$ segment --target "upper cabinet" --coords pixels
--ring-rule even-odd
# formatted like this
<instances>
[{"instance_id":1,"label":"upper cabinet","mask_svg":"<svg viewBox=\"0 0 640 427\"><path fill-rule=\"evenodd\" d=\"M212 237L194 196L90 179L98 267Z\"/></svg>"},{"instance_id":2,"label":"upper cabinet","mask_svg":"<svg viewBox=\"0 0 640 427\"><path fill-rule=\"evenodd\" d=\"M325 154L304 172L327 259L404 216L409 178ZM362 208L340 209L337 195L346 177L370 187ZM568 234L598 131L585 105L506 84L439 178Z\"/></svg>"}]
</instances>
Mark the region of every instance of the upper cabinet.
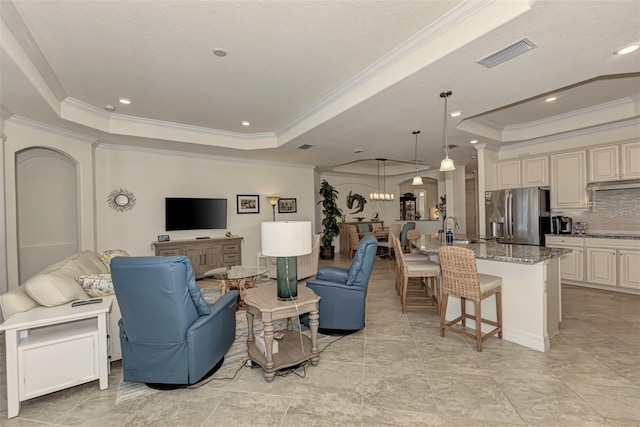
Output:
<instances>
[{"instance_id":1,"label":"upper cabinet","mask_svg":"<svg viewBox=\"0 0 640 427\"><path fill-rule=\"evenodd\" d=\"M618 145L614 145L589 149L589 182L597 182L640 178L640 142L633 142Z\"/></svg>"},{"instance_id":2,"label":"upper cabinet","mask_svg":"<svg viewBox=\"0 0 640 427\"><path fill-rule=\"evenodd\" d=\"M621 179L635 179L640 178L640 142L634 142L630 143L621 144Z\"/></svg>"},{"instance_id":3,"label":"upper cabinet","mask_svg":"<svg viewBox=\"0 0 640 427\"><path fill-rule=\"evenodd\" d=\"M548 171L548 156L527 158L520 160L512 160L500 162L498 164L497 176L498 180L498 189L519 188L524 187L545 186L549 186Z\"/></svg>"},{"instance_id":4,"label":"upper cabinet","mask_svg":"<svg viewBox=\"0 0 640 427\"><path fill-rule=\"evenodd\" d=\"M588 208L588 196L586 190L587 173L586 168L586 150L551 155L550 185L551 191L551 209L559 210L574 209L584 209Z\"/></svg>"}]
</instances>

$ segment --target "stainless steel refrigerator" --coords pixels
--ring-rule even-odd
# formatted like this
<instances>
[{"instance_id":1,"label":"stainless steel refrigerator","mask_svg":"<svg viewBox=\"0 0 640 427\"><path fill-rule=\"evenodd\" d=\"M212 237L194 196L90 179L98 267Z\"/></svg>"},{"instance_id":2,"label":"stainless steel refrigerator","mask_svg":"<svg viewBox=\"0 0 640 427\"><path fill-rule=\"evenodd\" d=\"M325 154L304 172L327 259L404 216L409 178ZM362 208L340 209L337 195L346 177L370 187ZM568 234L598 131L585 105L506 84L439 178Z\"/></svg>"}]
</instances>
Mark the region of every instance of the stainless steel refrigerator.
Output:
<instances>
[{"instance_id":1,"label":"stainless steel refrigerator","mask_svg":"<svg viewBox=\"0 0 640 427\"><path fill-rule=\"evenodd\" d=\"M537 187L489 191L485 192L486 234L487 238L494 238L500 243L535 245L543 246L545 242L544 236L551 232L551 223L549 197L549 189Z\"/></svg>"}]
</instances>

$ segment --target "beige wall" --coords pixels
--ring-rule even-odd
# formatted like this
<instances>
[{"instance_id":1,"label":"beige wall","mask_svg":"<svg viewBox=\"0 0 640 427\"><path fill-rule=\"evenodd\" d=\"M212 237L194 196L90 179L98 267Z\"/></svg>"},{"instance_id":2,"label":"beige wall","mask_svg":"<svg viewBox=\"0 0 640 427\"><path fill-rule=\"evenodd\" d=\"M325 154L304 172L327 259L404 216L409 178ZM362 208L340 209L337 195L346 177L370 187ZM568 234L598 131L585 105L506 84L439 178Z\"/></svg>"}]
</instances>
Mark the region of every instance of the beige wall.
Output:
<instances>
[{"instance_id":1,"label":"beige wall","mask_svg":"<svg viewBox=\"0 0 640 427\"><path fill-rule=\"evenodd\" d=\"M77 172L75 163L65 155L50 149L32 148L17 153L16 160L18 206L17 215L18 220L19 272L19 281L23 282L46 266L77 252L78 246Z\"/></svg>"},{"instance_id":2,"label":"beige wall","mask_svg":"<svg viewBox=\"0 0 640 427\"><path fill-rule=\"evenodd\" d=\"M18 265L18 230L16 180L16 154L26 149L37 147L54 150L64 154L76 164L77 175L78 225L78 242L81 250L90 250L95 248L94 193L93 172L93 139L15 116L5 122L5 132L8 138L5 142L4 163L4 182L5 198L7 275L8 289L13 289L20 284Z\"/></svg>"},{"instance_id":3,"label":"beige wall","mask_svg":"<svg viewBox=\"0 0 640 427\"><path fill-rule=\"evenodd\" d=\"M99 250L111 248L124 248L133 255L154 255L151 245L160 234L169 234L172 240L189 239L201 236L224 237L226 231L244 237L242 255L244 264L256 264L256 254L261 248L259 223L272 220L272 209L265 196L272 195L297 199L297 213L285 214L276 213L276 220L304 220L315 222L314 169L310 167L192 155L156 150L105 146L96 148L96 190L97 246ZM206 230L165 231L164 210L165 197L227 198L227 230ZM121 188L130 191L136 196L136 204L130 211L120 212L107 206L107 196L114 190ZM235 197L239 194L255 194L260 196L260 214L237 214Z\"/></svg>"}]
</instances>

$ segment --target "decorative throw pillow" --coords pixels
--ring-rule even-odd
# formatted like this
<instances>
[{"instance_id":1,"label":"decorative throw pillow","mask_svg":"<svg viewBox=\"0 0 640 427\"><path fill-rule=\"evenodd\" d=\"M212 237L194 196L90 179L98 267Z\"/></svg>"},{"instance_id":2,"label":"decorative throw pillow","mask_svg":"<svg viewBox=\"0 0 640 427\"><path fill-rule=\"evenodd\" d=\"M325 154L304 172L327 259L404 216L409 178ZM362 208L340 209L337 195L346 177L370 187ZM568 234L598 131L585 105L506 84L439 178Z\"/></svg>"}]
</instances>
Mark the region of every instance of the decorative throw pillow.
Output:
<instances>
[{"instance_id":1,"label":"decorative throw pillow","mask_svg":"<svg viewBox=\"0 0 640 427\"><path fill-rule=\"evenodd\" d=\"M108 250L100 253L99 256L101 260L104 264L109 272L111 271L110 265L111 259L120 256L128 257L130 256L126 250L120 249L111 249L113 250Z\"/></svg>"},{"instance_id":2,"label":"decorative throw pillow","mask_svg":"<svg viewBox=\"0 0 640 427\"><path fill-rule=\"evenodd\" d=\"M91 275L78 276L75 279L83 288L88 295L92 297L100 297L114 294L114 290L111 275L109 274L89 274Z\"/></svg>"}]
</instances>

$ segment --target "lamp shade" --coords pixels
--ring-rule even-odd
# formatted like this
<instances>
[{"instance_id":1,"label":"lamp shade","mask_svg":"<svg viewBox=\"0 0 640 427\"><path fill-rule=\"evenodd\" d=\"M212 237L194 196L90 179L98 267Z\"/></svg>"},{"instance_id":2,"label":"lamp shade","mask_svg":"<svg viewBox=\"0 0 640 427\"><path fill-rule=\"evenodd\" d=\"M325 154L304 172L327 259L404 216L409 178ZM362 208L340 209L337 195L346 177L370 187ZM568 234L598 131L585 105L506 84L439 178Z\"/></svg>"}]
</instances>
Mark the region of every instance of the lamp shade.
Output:
<instances>
[{"instance_id":1,"label":"lamp shade","mask_svg":"<svg viewBox=\"0 0 640 427\"><path fill-rule=\"evenodd\" d=\"M456 169L454 165L454 164L453 160L448 157L448 154L441 162L440 169L438 170L442 172L447 171L452 171Z\"/></svg>"},{"instance_id":2,"label":"lamp shade","mask_svg":"<svg viewBox=\"0 0 640 427\"><path fill-rule=\"evenodd\" d=\"M275 221L261 223L262 254L266 256L285 257L304 255L308 254L312 252L311 236L312 234L310 221Z\"/></svg>"}]
</instances>

